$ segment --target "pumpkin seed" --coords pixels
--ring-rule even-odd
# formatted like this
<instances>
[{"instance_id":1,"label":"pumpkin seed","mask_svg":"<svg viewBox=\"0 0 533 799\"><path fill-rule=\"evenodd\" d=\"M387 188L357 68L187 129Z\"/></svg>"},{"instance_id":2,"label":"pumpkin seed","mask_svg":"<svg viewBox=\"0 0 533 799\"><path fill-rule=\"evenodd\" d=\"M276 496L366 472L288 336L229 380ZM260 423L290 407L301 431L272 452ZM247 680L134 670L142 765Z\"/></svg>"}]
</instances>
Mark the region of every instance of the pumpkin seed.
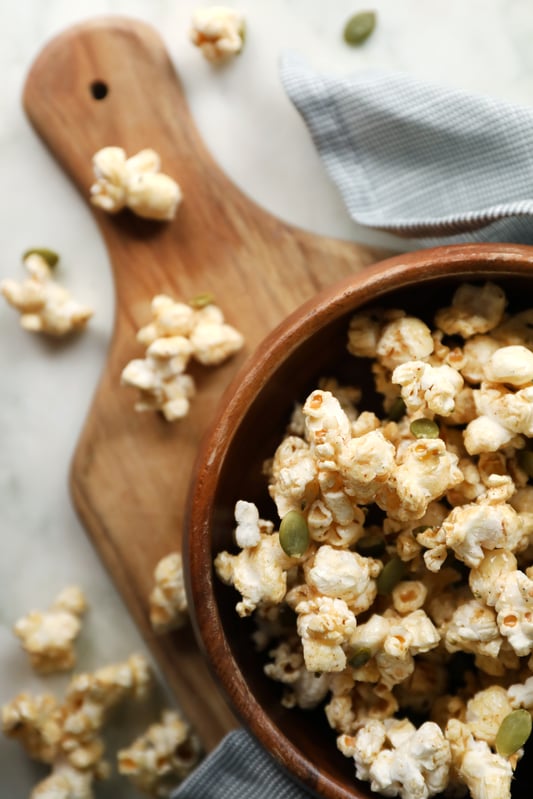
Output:
<instances>
[{"instance_id":1,"label":"pumpkin seed","mask_svg":"<svg viewBox=\"0 0 533 799\"><path fill-rule=\"evenodd\" d=\"M309 545L310 539L309 531L306 519L301 513L295 510L291 510L285 515L281 521L279 529L279 539L281 547L288 556L293 557L300 557L305 553Z\"/></svg>"},{"instance_id":2,"label":"pumpkin seed","mask_svg":"<svg viewBox=\"0 0 533 799\"><path fill-rule=\"evenodd\" d=\"M413 421L410 425L410 433L417 438L439 438L439 428L435 421L425 418L420 418Z\"/></svg>"},{"instance_id":3,"label":"pumpkin seed","mask_svg":"<svg viewBox=\"0 0 533 799\"><path fill-rule=\"evenodd\" d=\"M348 662L351 667L356 669L360 668L366 664L372 657L372 653L370 649L366 647L361 647L359 648L355 648L351 654L349 655Z\"/></svg>"},{"instance_id":4,"label":"pumpkin seed","mask_svg":"<svg viewBox=\"0 0 533 799\"><path fill-rule=\"evenodd\" d=\"M345 25L343 34L345 42L353 47L361 44L368 39L374 30L376 23L376 13L373 11L363 11L357 13L350 18Z\"/></svg>"},{"instance_id":5,"label":"pumpkin seed","mask_svg":"<svg viewBox=\"0 0 533 799\"><path fill-rule=\"evenodd\" d=\"M54 251L48 248L40 247L32 248L26 250L23 254L22 259L24 262L28 256L33 255L37 255L44 259L50 268L55 267L59 260L59 255Z\"/></svg>"},{"instance_id":6,"label":"pumpkin seed","mask_svg":"<svg viewBox=\"0 0 533 799\"><path fill-rule=\"evenodd\" d=\"M377 534L369 534L364 536L356 542L355 549L360 555L367 557L379 557L385 550L386 543L383 535Z\"/></svg>"},{"instance_id":7,"label":"pumpkin seed","mask_svg":"<svg viewBox=\"0 0 533 799\"><path fill-rule=\"evenodd\" d=\"M209 305L214 303L214 295L208 292L196 294L192 299L189 300L189 305L195 309L199 310Z\"/></svg>"},{"instance_id":8,"label":"pumpkin seed","mask_svg":"<svg viewBox=\"0 0 533 799\"><path fill-rule=\"evenodd\" d=\"M398 422L404 415L406 411L406 406L404 400L400 397L396 397L393 402L388 413L388 420Z\"/></svg>"},{"instance_id":9,"label":"pumpkin seed","mask_svg":"<svg viewBox=\"0 0 533 799\"><path fill-rule=\"evenodd\" d=\"M505 716L501 723L496 736L495 743L497 752L502 756L509 757L524 745L530 736L532 728L532 721L531 714L526 709L517 709Z\"/></svg>"},{"instance_id":10,"label":"pumpkin seed","mask_svg":"<svg viewBox=\"0 0 533 799\"><path fill-rule=\"evenodd\" d=\"M377 579L377 592L382 595L390 594L394 588L404 577L406 575L407 569L405 564L399 557L395 556L385 564Z\"/></svg>"}]
</instances>

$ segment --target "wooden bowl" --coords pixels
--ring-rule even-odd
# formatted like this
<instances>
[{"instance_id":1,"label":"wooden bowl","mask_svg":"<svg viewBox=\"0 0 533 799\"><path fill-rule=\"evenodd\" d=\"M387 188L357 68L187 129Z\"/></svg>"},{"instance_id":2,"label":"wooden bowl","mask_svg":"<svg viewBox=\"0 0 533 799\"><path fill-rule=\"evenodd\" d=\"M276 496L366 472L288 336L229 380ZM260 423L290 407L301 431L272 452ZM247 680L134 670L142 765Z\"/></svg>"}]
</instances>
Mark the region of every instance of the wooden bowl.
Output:
<instances>
[{"instance_id":1,"label":"wooden bowl","mask_svg":"<svg viewBox=\"0 0 533 799\"><path fill-rule=\"evenodd\" d=\"M196 634L213 673L240 719L283 768L310 790L328 799L359 799L373 795L367 784L356 782L353 762L336 749L335 732L328 727L322 708L313 711L287 710L280 705L281 686L263 675L264 654L256 652L250 638L254 620L238 618L234 607L239 597L234 589L223 585L213 572L213 558L223 549L233 550L234 506L238 498L256 502L264 519L278 519L262 470L263 461L272 456L281 439L296 400L304 400L320 376L336 376L346 383L370 385L363 363L346 352L346 332L352 312L370 303L401 308L432 323L434 311L448 304L459 283L495 281L506 291L511 311L533 306L533 247L505 245L457 245L401 255L376 264L322 292L279 325L259 347L231 385L220 407L219 414L199 453L188 503L185 550L189 599ZM526 760L524 756L514 782L513 797L529 796Z\"/></svg>"}]
</instances>

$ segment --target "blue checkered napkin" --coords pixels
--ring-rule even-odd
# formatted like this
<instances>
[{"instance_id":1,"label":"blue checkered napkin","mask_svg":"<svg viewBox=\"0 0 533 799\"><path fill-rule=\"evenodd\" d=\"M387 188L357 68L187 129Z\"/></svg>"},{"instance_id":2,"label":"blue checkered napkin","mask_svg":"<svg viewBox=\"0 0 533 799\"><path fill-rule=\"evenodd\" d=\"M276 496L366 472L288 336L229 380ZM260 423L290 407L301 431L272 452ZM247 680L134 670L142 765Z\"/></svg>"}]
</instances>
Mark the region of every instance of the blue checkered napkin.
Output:
<instances>
[{"instance_id":1,"label":"blue checkered napkin","mask_svg":"<svg viewBox=\"0 0 533 799\"><path fill-rule=\"evenodd\" d=\"M242 728L228 734L218 746L172 794L171 799L311 799L311 795L302 789L285 774L251 735Z\"/></svg>"},{"instance_id":2,"label":"blue checkered napkin","mask_svg":"<svg viewBox=\"0 0 533 799\"><path fill-rule=\"evenodd\" d=\"M281 59L281 79L288 96L303 117L327 171L340 191L351 217L359 224L401 235L427 239L428 243L470 241L503 241L533 244L533 110L490 98L423 82L406 74L368 70L342 77L317 73L296 55L288 52Z\"/></svg>"}]
</instances>

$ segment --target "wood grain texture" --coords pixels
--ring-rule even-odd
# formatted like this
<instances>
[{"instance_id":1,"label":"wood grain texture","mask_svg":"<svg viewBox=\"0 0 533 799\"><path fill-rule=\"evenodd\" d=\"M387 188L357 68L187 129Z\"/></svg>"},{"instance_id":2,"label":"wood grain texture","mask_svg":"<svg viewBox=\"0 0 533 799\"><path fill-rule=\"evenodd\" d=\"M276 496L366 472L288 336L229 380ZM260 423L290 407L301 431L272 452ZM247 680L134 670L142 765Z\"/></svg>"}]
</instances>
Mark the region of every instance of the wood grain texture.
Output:
<instances>
[{"instance_id":1,"label":"wood grain texture","mask_svg":"<svg viewBox=\"0 0 533 799\"><path fill-rule=\"evenodd\" d=\"M53 39L36 58L25 83L24 106L31 123L87 201L93 179L91 158L99 148L110 145L122 146L129 156L148 146L161 155L163 171L178 180L185 198L175 220L164 224L142 220L127 212L112 217L94 209L94 215L110 256L116 297L115 320L107 361L71 465L71 493L79 515L184 712L196 728L208 750L236 723L210 676L191 630L155 637L148 620L148 600L155 565L167 552L180 549L186 496L199 443L230 380L265 335L291 311L319 289L377 260L383 253L355 244L316 236L287 225L257 207L227 179L206 150L192 122L180 84L159 35L145 23L121 18L102 18L71 28ZM201 292L212 291L228 319L246 335L246 351L219 369L196 368L193 373L198 388L189 417L171 425L156 414L137 414L133 409L135 392L118 384L125 363L144 354L134 335L150 319L149 301L160 292L185 300ZM107 86L107 95L98 101L90 88L98 80Z\"/></svg>"}]
</instances>

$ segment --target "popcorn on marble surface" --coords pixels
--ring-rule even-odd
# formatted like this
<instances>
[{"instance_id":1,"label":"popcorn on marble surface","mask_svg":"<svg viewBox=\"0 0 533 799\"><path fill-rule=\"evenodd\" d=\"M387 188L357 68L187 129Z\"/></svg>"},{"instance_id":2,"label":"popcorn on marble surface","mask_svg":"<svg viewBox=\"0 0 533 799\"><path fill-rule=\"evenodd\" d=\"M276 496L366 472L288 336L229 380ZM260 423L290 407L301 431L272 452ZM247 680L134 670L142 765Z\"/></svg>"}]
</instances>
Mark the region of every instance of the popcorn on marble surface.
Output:
<instances>
[{"instance_id":1,"label":"popcorn on marble surface","mask_svg":"<svg viewBox=\"0 0 533 799\"><path fill-rule=\"evenodd\" d=\"M83 329L93 314L93 309L79 303L71 297L70 293L52 277L52 264L57 263L58 257L53 253L54 258L50 258L50 251L34 250L25 254L23 262L30 276L19 284L16 280L6 279L0 285L0 291L6 299L8 303L20 312L20 322L22 327L29 331L60 337Z\"/></svg>"},{"instance_id":2,"label":"popcorn on marble surface","mask_svg":"<svg viewBox=\"0 0 533 799\"><path fill-rule=\"evenodd\" d=\"M51 765L51 774L34 789L32 797L42 799L92 799L92 784L94 779L105 778L109 773L109 766L103 758L105 748L100 734L113 707L128 698L141 699L147 694L151 679L148 663L141 655L133 655L123 662L109 665L90 673L81 673L71 678L61 704L50 694L34 697L27 694L20 694L2 708L2 724L5 735L20 741L30 757Z\"/></svg>"},{"instance_id":3,"label":"popcorn on marble surface","mask_svg":"<svg viewBox=\"0 0 533 799\"><path fill-rule=\"evenodd\" d=\"M212 6L196 10L193 16L189 37L193 44L199 48L206 59L213 63L220 64L229 60L241 52L244 44L245 28L244 16L235 9L222 6Z\"/></svg>"},{"instance_id":4,"label":"popcorn on marble surface","mask_svg":"<svg viewBox=\"0 0 533 799\"><path fill-rule=\"evenodd\" d=\"M166 295L156 295L151 302L153 320L138 331L137 339L147 346L145 357L131 360L124 368L121 374L121 384L136 388L141 396L135 405L137 411L160 411L168 422L186 417L190 409L190 402L196 391L193 377L185 371L192 359L204 365L213 366L221 364L241 349L244 343L242 335L225 321L221 310L209 298L206 305L198 308L175 301Z\"/></svg>"},{"instance_id":5,"label":"popcorn on marble surface","mask_svg":"<svg viewBox=\"0 0 533 799\"><path fill-rule=\"evenodd\" d=\"M76 660L74 642L81 629L81 618L86 609L86 601L82 590L76 586L69 586L61 591L47 611L32 611L16 622L13 629L29 657L32 667L38 672L44 674L72 669Z\"/></svg>"},{"instance_id":6,"label":"popcorn on marble surface","mask_svg":"<svg viewBox=\"0 0 533 799\"><path fill-rule=\"evenodd\" d=\"M174 179L160 172L161 164L159 155L153 149L145 149L128 159L125 152L121 147L108 146L98 151L93 158L93 168L96 180L90 188L90 198L92 204L111 214L115 214L128 207L138 216L153 220L166 221L173 218L182 199L181 189Z\"/></svg>"},{"instance_id":7,"label":"popcorn on marble surface","mask_svg":"<svg viewBox=\"0 0 533 799\"><path fill-rule=\"evenodd\" d=\"M201 755L201 747L198 738L178 712L166 709L163 713L159 722L153 724L129 746L117 752L119 773L127 777L136 788L152 797L167 797L198 763Z\"/></svg>"},{"instance_id":8,"label":"popcorn on marble surface","mask_svg":"<svg viewBox=\"0 0 533 799\"><path fill-rule=\"evenodd\" d=\"M155 584L150 594L149 601L149 612L151 624L156 633L163 633L184 626L189 618L187 601L184 580L182 555L178 552L172 552L161 559L156 566L154 573Z\"/></svg>"}]
</instances>

